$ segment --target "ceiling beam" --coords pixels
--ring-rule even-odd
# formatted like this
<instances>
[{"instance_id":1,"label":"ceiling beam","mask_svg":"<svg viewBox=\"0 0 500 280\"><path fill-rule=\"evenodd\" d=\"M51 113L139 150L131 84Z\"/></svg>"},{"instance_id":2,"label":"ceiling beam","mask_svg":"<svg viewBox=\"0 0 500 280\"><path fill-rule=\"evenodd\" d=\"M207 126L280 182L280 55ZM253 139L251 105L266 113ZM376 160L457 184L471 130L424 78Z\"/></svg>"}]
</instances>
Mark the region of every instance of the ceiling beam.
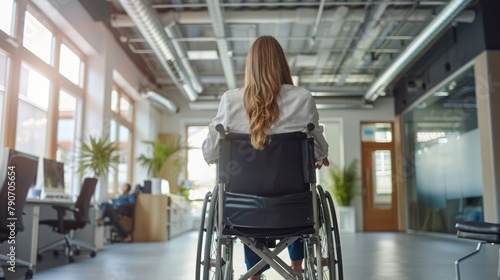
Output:
<instances>
[{"instance_id":1,"label":"ceiling beam","mask_svg":"<svg viewBox=\"0 0 500 280\"><path fill-rule=\"evenodd\" d=\"M208 0L207 2L209 15L212 25L216 39L220 59L228 87L229 89L236 88L236 79L234 73L232 61L229 55L229 50L228 43L225 38L224 17L221 10L220 4L218 0Z\"/></svg>"},{"instance_id":2,"label":"ceiling beam","mask_svg":"<svg viewBox=\"0 0 500 280\"><path fill-rule=\"evenodd\" d=\"M316 9L301 8L294 10L262 10L225 11L223 17L218 19L225 24L247 24L270 23L297 23L314 25L317 13ZM161 18L166 17L172 18L179 24L202 24L213 25L212 17L208 11L200 10L202 11L185 11L179 12L173 11L159 14ZM393 21L426 21L432 16L434 11L431 9L417 9L409 15L405 14L410 9L388 8L382 19ZM114 27L133 27L134 23L123 14L113 14L111 18L111 25ZM354 21L361 22L365 20L366 10L358 8L356 9L351 9L349 13L345 18L346 21ZM471 10L466 10L454 20L458 22L466 22L470 23L474 18L475 12ZM334 22L334 14L336 9L323 11L323 20L329 22ZM220 12L220 3L216 3Z\"/></svg>"},{"instance_id":3,"label":"ceiling beam","mask_svg":"<svg viewBox=\"0 0 500 280\"><path fill-rule=\"evenodd\" d=\"M193 85L193 80L197 77L191 77L187 74L185 69L181 62L161 24L155 11L148 6L141 0L119 0L120 4L130 17L141 34L146 40L155 54L160 63L174 82L181 92L183 92L189 100L193 101L201 91L197 91Z\"/></svg>"},{"instance_id":4,"label":"ceiling beam","mask_svg":"<svg viewBox=\"0 0 500 280\"><path fill-rule=\"evenodd\" d=\"M356 48L350 55L345 62L341 66L341 77L336 83L337 86L343 86L351 73L364 57L367 52L364 49L370 48L378 38L378 36L382 30L382 26L386 24L386 23L380 21L387 9L388 5L384 2L383 2L375 6L374 6L364 25L360 30L361 34L361 39L357 40Z\"/></svg>"},{"instance_id":5,"label":"ceiling beam","mask_svg":"<svg viewBox=\"0 0 500 280\"><path fill-rule=\"evenodd\" d=\"M302 2L299 1L295 2L264 2L250 3L246 2L234 3L221 3L220 6L223 7L239 8L246 7L316 7L322 4L319 2ZM156 9L162 9L183 8L187 9L192 8L203 8L207 7L207 4L199 3L188 3L184 4L153 4L152 7ZM371 3L370 2L362 1L336 1L334 2L328 2L324 4L326 7L335 6L363 6ZM448 1L420 1L419 4L427 6L440 6L445 5ZM386 1L391 5L406 6L410 6L414 5L414 1Z\"/></svg>"}]
</instances>

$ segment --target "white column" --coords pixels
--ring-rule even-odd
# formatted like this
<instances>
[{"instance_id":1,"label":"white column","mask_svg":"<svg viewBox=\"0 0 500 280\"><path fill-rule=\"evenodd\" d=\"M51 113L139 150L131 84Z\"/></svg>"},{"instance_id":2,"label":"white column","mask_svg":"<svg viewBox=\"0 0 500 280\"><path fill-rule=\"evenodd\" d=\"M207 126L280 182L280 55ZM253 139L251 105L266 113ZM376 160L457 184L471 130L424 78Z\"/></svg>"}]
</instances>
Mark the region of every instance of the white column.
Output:
<instances>
[{"instance_id":1,"label":"white column","mask_svg":"<svg viewBox=\"0 0 500 280\"><path fill-rule=\"evenodd\" d=\"M476 58L475 65L475 79L478 119L478 123L480 134L482 165L483 187L484 215L485 221L497 223L500 222L500 192L498 188L500 183L500 151L500 114L500 110L497 108L500 103L500 51L485 51Z\"/></svg>"}]
</instances>

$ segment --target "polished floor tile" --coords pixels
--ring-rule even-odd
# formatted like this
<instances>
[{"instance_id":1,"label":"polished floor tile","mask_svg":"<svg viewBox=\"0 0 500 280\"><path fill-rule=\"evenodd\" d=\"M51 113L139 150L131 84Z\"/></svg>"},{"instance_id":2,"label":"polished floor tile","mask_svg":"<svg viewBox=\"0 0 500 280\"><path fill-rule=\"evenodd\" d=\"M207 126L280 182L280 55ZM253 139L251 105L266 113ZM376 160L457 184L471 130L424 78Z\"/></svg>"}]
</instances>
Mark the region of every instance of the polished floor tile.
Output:
<instances>
[{"instance_id":1,"label":"polished floor tile","mask_svg":"<svg viewBox=\"0 0 500 280\"><path fill-rule=\"evenodd\" d=\"M454 261L476 248L476 243L449 236L432 236L420 234L388 233L347 233L341 235L345 275L344 280L455 280ZM197 239L197 232L191 232L164 243L109 244L92 259L86 254L77 257L75 263L67 264L61 258L54 260L50 253L45 256L34 276L36 280L144 280L162 279L173 280L194 280ZM462 280L486 280L497 279L498 246L485 246L482 252L462 265ZM242 253L242 246L239 242L235 247L235 276L241 275L245 270ZM267 271L265 275L267 280L281 279L275 272ZM7 280L23 278L20 268L15 276L7 274ZM280 255L287 260L286 253Z\"/></svg>"}]
</instances>

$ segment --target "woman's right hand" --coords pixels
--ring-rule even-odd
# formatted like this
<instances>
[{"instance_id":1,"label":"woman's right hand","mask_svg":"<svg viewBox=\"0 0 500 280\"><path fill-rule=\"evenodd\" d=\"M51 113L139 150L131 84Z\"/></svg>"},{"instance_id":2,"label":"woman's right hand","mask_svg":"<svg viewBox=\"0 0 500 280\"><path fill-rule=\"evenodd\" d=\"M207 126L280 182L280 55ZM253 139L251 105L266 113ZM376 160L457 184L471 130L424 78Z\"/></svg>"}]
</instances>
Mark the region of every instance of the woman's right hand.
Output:
<instances>
[{"instance_id":1,"label":"woman's right hand","mask_svg":"<svg viewBox=\"0 0 500 280\"><path fill-rule=\"evenodd\" d=\"M318 163L317 161L316 165L316 169L320 169L323 165L325 166L329 166L330 164L328 159L326 158L325 158L320 162Z\"/></svg>"}]
</instances>

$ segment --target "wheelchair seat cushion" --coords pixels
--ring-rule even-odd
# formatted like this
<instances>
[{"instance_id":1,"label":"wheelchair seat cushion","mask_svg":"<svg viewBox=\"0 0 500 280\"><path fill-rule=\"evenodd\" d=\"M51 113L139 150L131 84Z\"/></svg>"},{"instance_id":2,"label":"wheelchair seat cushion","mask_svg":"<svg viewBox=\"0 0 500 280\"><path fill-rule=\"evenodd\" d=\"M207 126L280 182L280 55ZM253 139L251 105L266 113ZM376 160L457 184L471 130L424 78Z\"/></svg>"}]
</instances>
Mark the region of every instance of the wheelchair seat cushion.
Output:
<instances>
[{"instance_id":1,"label":"wheelchair seat cushion","mask_svg":"<svg viewBox=\"0 0 500 280\"><path fill-rule=\"evenodd\" d=\"M312 195L310 191L299 193L276 197L263 197L259 196L226 192L224 200L224 225L229 226L248 228L260 228L264 229L281 228L288 228L308 226L313 226L314 222L313 211L311 205Z\"/></svg>"}]
</instances>

